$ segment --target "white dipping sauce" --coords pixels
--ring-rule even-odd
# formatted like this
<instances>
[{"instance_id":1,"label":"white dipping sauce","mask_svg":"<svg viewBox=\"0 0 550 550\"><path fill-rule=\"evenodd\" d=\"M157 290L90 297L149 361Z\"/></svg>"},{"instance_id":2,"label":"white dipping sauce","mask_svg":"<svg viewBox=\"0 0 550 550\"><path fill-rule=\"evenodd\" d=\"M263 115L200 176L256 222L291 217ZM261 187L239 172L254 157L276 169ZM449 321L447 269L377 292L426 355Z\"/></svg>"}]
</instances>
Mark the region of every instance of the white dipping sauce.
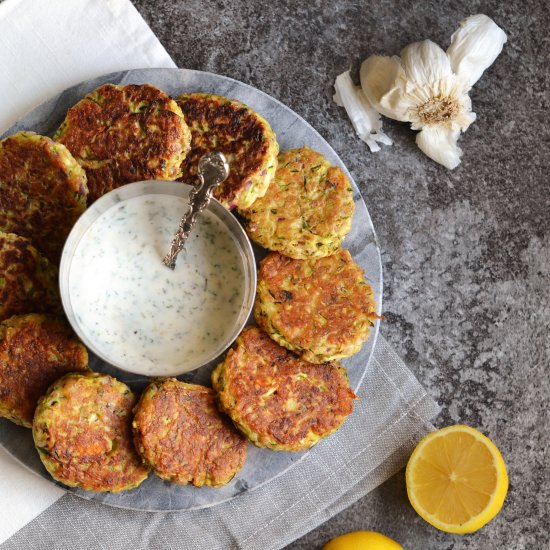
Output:
<instances>
[{"instance_id":1,"label":"white dipping sauce","mask_svg":"<svg viewBox=\"0 0 550 550\"><path fill-rule=\"evenodd\" d=\"M216 216L206 210L201 214L178 259L174 272L162 264L162 260L168 251L180 218L187 208L187 201L181 198L159 194L135 197L117 204L101 215L83 236L76 249L69 276L69 294L78 324L99 352L110 361L136 373L151 375L175 375L208 360L216 350L224 347L243 308L244 276L242 261L236 242L227 228Z\"/></svg>"}]
</instances>

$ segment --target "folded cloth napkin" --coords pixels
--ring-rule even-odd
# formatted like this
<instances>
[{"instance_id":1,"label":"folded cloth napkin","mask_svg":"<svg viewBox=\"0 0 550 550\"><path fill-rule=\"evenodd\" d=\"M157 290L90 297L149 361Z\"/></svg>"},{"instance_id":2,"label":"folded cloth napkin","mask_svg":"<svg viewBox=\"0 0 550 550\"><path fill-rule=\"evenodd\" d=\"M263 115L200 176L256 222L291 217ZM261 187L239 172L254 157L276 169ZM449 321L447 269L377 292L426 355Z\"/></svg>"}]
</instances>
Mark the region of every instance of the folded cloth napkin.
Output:
<instances>
[{"instance_id":1,"label":"folded cloth napkin","mask_svg":"<svg viewBox=\"0 0 550 550\"><path fill-rule=\"evenodd\" d=\"M31 109L59 92L79 82L119 70L142 68L176 68L175 64L130 1L120 0L22 0L0 0L0 106L0 135Z\"/></svg>"},{"instance_id":2,"label":"folded cloth napkin","mask_svg":"<svg viewBox=\"0 0 550 550\"><path fill-rule=\"evenodd\" d=\"M402 468L416 442L432 428L430 421L438 412L439 408L380 335L361 387L354 413L337 433L321 443L286 473L252 491L246 492L230 501L207 509L177 513L151 513L122 510L78 498L26 470L0 448L0 539L2 550L26 548L31 549L162 548L195 549L260 548L264 550L282 548L354 502ZM4 0L0 5L0 103L3 107L0 117L0 134L25 112L57 92L80 81L117 70L147 67L175 67L174 63L128 0L50 0L46 3L36 0Z\"/></svg>"}]
</instances>

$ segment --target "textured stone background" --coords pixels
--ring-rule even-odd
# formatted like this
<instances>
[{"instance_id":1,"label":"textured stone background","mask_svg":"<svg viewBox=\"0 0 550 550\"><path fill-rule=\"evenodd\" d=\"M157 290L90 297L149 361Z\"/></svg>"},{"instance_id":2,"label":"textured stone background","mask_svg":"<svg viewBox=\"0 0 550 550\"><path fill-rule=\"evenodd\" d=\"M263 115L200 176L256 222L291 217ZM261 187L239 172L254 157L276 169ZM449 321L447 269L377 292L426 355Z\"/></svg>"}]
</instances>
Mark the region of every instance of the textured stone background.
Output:
<instances>
[{"instance_id":1,"label":"textured stone background","mask_svg":"<svg viewBox=\"0 0 550 550\"><path fill-rule=\"evenodd\" d=\"M462 537L438 532L419 519L407 502L403 474L398 475L357 503L287 548L295 550L318 549L331 537L355 529L376 529L400 541L407 549L549 548L549 485L549 322L550 210L548 177L549 153L549 4L541 0L472 2L311 1L218 0L134 0L136 6L180 67L221 73L252 85L285 103L311 123L338 152L363 192L383 251L385 335L443 407L437 427L462 422L480 429L495 441L503 453L510 473L510 490L502 513L476 535ZM393 54L412 41L430 38L446 48L452 33L462 18L480 12L491 16L509 35L504 51L475 87L471 95L477 120L459 142L464 151L463 163L452 173L423 156L414 143L414 133L404 124L385 121L385 129L396 143L373 155L356 136L343 111L332 102L334 77L350 67L356 72L361 61L372 53Z\"/></svg>"}]
</instances>

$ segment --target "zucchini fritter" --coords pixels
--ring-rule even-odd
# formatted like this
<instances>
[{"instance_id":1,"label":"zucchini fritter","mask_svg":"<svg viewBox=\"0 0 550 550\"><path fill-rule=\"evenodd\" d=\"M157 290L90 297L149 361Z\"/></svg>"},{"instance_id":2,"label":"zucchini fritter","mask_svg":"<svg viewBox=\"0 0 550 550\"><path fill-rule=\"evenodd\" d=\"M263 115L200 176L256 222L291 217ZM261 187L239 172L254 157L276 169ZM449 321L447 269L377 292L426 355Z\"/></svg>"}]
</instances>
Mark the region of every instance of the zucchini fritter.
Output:
<instances>
[{"instance_id":1,"label":"zucchini fritter","mask_svg":"<svg viewBox=\"0 0 550 550\"><path fill-rule=\"evenodd\" d=\"M263 196L275 172L277 162L278 146L274 132L268 122L249 107L236 100L205 93L193 93L180 96L177 100L192 133L191 149L182 166L183 171L181 182L196 186L198 162L203 155L213 150L220 150L226 157L230 167L229 177L214 191L214 197L228 208L236 207L240 210L246 210L259 197Z\"/></svg>"},{"instance_id":2,"label":"zucchini fritter","mask_svg":"<svg viewBox=\"0 0 550 550\"><path fill-rule=\"evenodd\" d=\"M49 259L57 265L65 241L73 225L86 208L86 197L88 192L86 174L64 145L55 142L50 138L30 132L20 132L0 141L0 230L13 233L32 239L33 244Z\"/></svg>"},{"instance_id":3,"label":"zucchini fritter","mask_svg":"<svg viewBox=\"0 0 550 550\"><path fill-rule=\"evenodd\" d=\"M308 449L320 440L337 430L352 411L355 395L351 389L345 369L336 363L330 363L318 365L306 362L280 346L259 328L249 327L242 332L233 348L228 353L224 362L217 367L212 374L212 383L215 390L220 408L229 415L237 427L257 446L275 450L300 451Z\"/></svg>"},{"instance_id":4,"label":"zucchini fritter","mask_svg":"<svg viewBox=\"0 0 550 550\"><path fill-rule=\"evenodd\" d=\"M22 426L31 428L35 410L39 399L53 382L68 372L83 371L88 370L88 352L65 322L57 318L36 314L29 314L11 317L0 324L0 415Z\"/></svg>"},{"instance_id":5,"label":"zucchini fritter","mask_svg":"<svg viewBox=\"0 0 550 550\"><path fill-rule=\"evenodd\" d=\"M148 477L149 469L143 465L132 443L130 416L135 400L133 393L125 384L108 375L90 372L67 374L53 384L46 395L41 398L35 413L33 425L34 442L44 465L53 478L65 485L100 492L118 492L136 487Z\"/></svg>"},{"instance_id":6,"label":"zucchini fritter","mask_svg":"<svg viewBox=\"0 0 550 550\"><path fill-rule=\"evenodd\" d=\"M203 386L181 382L174 378L154 380L144 391L135 409L133 428L135 445L145 462L150 465L159 477L181 484L192 484L198 487L205 485L216 487L227 484L243 466L246 458L246 441L235 429L229 420L220 413L216 407L213 390Z\"/></svg>"},{"instance_id":7,"label":"zucchini fritter","mask_svg":"<svg viewBox=\"0 0 550 550\"><path fill-rule=\"evenodd\" d=\"M276 173L264 196L257 199L244 214L247 219L247 232L250 238L266 248L296 259L302 259L327 256L336 251L351 228L353 214L355 209L351 184L342 170L334 166L320 154L306 147L287 151L279 155Z\"/></svg>"},{"instance_id":8,"label":"zucchini fritter","mask_svg":"<svg viewBox=\"0 0 550 550\"><path fill-rule=\"evenodd\" d=\"M82 167L86 170L91 202L109 191L127 183L143 180L175 180L180 174L180 166L189 149L190 133L180 109L174 100L160 90L148 84L120 86L105 83L69 109L65 120L55 134L54 139L67 147Z\"/></svg>"},{"instance_id":9,"label":"zucchini fritter","mask_svg":"<svg viewBox=\"0 0 550 550\"><path fill-rule=\"evenodd\" d=\"M14 234L0 232L0 322L14 315L28 313L61 313L62 309L58 285L58 268L42 256L29 240Z\"/></svg>"},{"instance_id":10,"label":"zucchini fritter","mask_svg":"<svg viewBox=\"0 0 550 550\"><path fill-rule=\"evenodd\" d=\"M296 260L285 257L278 253L271 253L262 261L259 272L254 314L257 322L279 344L297 353L305 360L315 363L320 363L351 356L358 351L367 339L376 317L376 307L372 287L365 281L363 270L354 262L348 250L340 249L334 254L323 258L304 260Z\"/></svg>"}]
</instances>

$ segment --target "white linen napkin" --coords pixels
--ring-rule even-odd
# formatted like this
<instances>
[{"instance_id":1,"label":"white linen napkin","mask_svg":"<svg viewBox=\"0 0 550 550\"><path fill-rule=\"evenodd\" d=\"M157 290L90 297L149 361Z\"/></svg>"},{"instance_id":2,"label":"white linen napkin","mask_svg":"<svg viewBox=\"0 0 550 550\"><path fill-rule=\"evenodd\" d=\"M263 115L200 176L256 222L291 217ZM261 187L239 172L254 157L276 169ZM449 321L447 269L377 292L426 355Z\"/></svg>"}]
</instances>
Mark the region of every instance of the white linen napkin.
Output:
<instances>
[{"instance_id":1,"label":"white linen napkin","mask_svg":"<svg viewBox=\"0 0 550 550\"><path fill-rule=\"evenodd\" d=\"M7 453L4 449L0 447L0 544L12 535L65 494L63 490L43 479L26 469Z\"/></svg>"},{"instance_id":2,"label":"white linen napkin","mask_svg":"<svg viewBox=\"0 0 550 550\"><path fill-rule=\"evenodd\" d=\"M0 135L27 112L55 94L79 82L119 70L142 68L176 68L175 64L133 5L127 0L18 0L4 0L0 5L0 126Z\"/></svg>"},{"instance_id":3,"label":"white linen napkin","mask_svg":"<svg viewBox=\"0 0 550 550\"><path fill-rule=\"evenodd\" d=\"M126 0L6 0L0 3L0 135L29 110L57 93L79 82L111 72L136 68L175 68L175 64L132 4ZM0 544L63 495L65 491L29 472L0 448Z\"/></svg>"}]
</instances>

